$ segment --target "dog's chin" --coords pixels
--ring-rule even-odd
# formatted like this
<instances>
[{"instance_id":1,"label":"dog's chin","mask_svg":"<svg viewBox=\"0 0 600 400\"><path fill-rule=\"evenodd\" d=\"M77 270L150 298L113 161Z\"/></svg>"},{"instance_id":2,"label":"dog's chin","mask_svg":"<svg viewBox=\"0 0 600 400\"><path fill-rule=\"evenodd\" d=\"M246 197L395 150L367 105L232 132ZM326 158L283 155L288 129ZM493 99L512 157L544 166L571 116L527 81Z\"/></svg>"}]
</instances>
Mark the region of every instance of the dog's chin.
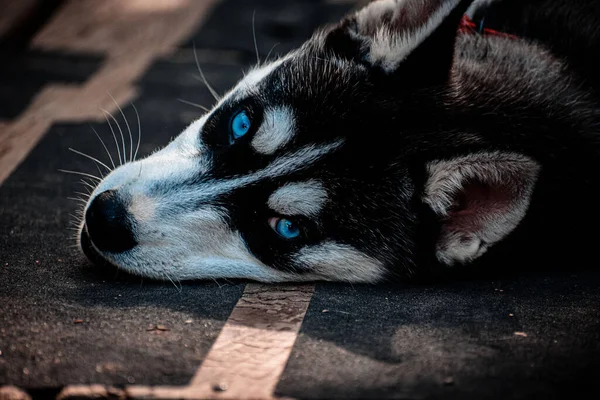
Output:
<instances>
[{"instance_id":1,"label":"dog's chin","mask_svg":"<svg viewBox=\"0 0 600 400\"><path fill-rule=\"evenodd\" d=\"M99 278L112 281L131 282L132 280L137 282L141 279L145 282L161 282L161 279L154 277L145 276L128 270L113 263L105 258L101 253L94 245L89 235L85 226L84 226L80 233L80 247L86 257L90 262L92 264L88 271L93 274L95 278Z\"/></svg>"},{"instance_id":2,"label":"dog's chin","mask_svg":"<svg viewBox=\"0 0 600 400\"><path fill-rule=\"evenodd\" d=\"M117 275L126 275L133 276L133 275L107 260L95 247L85 227L81 230L80 237L80 247L87 259L92 263L95 268L93 268L94 272L100 273L102 275L108 277L114 277Z\"/></svg>"},{"instance_id":3,"label":"dog's chin","mask_svg":"<svg viewBox=\"0 0 600 400\"><path fill-rule=\"evenodd\" d=\"M104 266L106 263L112 267L116 268L116 266L111 263L102 256L99 251L95 248L85 226L80 233L80 245L81 249L86 257L95 265L100 266Z\"/></svg>"}]
</instances>

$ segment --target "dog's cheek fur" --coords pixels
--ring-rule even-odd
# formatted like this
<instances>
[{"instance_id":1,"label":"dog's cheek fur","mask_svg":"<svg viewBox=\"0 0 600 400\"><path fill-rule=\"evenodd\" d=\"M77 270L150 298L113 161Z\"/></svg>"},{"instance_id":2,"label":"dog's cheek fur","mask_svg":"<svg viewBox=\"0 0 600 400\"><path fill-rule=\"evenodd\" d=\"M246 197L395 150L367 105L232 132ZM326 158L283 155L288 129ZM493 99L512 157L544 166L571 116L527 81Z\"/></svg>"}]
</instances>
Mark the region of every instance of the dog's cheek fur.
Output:
<instances>
[{"instance_id":1,"label":"dog's cheek fur","mask_svg":"<svg viewBox=\"0 0 600 400\"><path fill-rule=\"evenodd\" d=\"M309 275L313 276L317 279L336 281L362 283L373 283L381 281L387 274L387 269L383 263L361 252L350 245L332 242L325 242L312 246L307 246L291 256L294 263L302 269L309 271Z\"/></svg>"},{"instance_id":2,"label":"dog's cheek fur","mask_svg":"<svg viewBox=\"0 0 600 400\"><path fill-rule=\"evenodd\" d=\"M357 157L353 167L346 166L329 172L326 182L330 200L321 214L319 221L322 226L323 237L314 249L320 249L316 254L323 255L330 251L335 260L342 260L342 254L350 254L342 250L352 249L361 261L362 267L348 261L343 262L339 267L331 269L332 273L349 274L342 264L353 265L357 275L368 276L379 276L378 280L393 278L409 279L416 271L416 257L417 245L415 241L415 235L418 226L417 211L413 208L414 185L406 169L398 165L390 170L386 168L380 169ZM340 251L336 252L331 249L333 245L340 246ZM303 255L313 250L309 247ZM323 248L318 248L323 244L328 244Z\"/></svg>"},{"instance_id":3,"label":"dog's cheek fur","mask_svg":"<svg viewBox=\"0 0 600 400\"><path fill-rule=\"evenodd\" d=\"M192 212L169 213L164 208L156 218L138 225L137 235L140 239L139 245L126 254L109 254L104 256L131 273L162 279L186 280L201 277L210 279L223 278L242 278L258 280L267 282L293 280L293 274L288 274L268 267L249 252L239 232L232 229L228 221L227 211L213 206L207 206Z\"/></svg>"}]
</instances>

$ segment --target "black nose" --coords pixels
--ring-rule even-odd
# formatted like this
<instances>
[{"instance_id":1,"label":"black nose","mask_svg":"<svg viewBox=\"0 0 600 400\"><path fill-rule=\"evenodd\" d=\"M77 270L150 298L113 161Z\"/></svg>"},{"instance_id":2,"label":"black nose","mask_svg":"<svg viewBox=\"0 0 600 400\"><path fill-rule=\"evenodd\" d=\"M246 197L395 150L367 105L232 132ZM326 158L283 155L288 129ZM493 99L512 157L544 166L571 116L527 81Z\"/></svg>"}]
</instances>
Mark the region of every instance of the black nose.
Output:
<instances>
[{"instance_id":1,"label":"black nose","mask_svg":"<svg viewBox=\"0 0 600 400\"><path fill-rule=\"evenodd\" d=\"M137 244L132 231L132 219L124 205L115 192L109 190L100 194L93 200L86 213L85 220L88 233L92 242L99 250L114 253L119 253L133 248Z\"/></svg>"}]
</instances>

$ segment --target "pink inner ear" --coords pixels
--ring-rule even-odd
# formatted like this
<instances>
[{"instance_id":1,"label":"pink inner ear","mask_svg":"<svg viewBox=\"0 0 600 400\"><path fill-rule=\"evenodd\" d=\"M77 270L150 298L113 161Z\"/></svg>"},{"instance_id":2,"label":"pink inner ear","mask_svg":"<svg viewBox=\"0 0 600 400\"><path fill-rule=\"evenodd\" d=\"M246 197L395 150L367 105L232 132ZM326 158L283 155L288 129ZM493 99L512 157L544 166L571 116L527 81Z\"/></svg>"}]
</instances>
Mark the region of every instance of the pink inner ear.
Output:
<instances>
[{"instance_id":1,"label":"pink inner ear","mask_svg":"<svg viewBox=\"0 0 600 400\"><path fill-rule=\"evenodd\" d=\"M469 182L463 186L462 190L456 194L456 199L455 206L450 210L446 224L446 228L453 231L475 232L483 229L488 220L493 218L498 215L508 212L514 199L514 194L508 186L504 185L493 186L479 182Z\"/></svg>"},{"instance_id":2,"label":"pink inner ear","mask_svg":"<svg viewBox=\"0 0 600 400\"><path fill-rule=\"evenodd\" d=\"M444 160L431 163L426 167L430 176L426 184L424 201L442 218L441 229L436 246L436 256L443 263L450 265L468 262L480 256L491 246L504 238L514 230L525 216L540 167L536 162L524 156L511 153L491 152L493 153L477 153L449 160Z\"/></svg>"}]
</instances>

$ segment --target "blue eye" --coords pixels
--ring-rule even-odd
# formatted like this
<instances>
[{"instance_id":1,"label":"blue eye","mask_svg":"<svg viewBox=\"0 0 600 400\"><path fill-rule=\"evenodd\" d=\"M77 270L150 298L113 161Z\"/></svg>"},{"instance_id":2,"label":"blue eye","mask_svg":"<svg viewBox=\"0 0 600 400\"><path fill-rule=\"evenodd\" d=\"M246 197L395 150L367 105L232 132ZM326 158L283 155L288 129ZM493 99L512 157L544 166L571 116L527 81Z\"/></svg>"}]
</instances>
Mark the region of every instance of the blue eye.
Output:
<instances>
[{"instance_id":1,"label":"blue eye","mask_svg":"<svg viewBox=\"0 0 600 400\"><path fill-rule=\"evenodd\" d=\"M230 128L233 139L238 139L242 137L248 133L251 126L251 122L246 112L245 111L241 111L234 116L231 122Z\"/></svg>"},{"instance_id":2,"label":"blue eye","mask_svg":"<svg viewBox=\"0 0 600 400\"><path fill-rule=\"evenodd\" d=\"M269 221L270 226L282 237L285 239L294 239L300 236L300 228L293 222L287 219L283 218L271 218Z\"/></svg>"}]
</instances>

